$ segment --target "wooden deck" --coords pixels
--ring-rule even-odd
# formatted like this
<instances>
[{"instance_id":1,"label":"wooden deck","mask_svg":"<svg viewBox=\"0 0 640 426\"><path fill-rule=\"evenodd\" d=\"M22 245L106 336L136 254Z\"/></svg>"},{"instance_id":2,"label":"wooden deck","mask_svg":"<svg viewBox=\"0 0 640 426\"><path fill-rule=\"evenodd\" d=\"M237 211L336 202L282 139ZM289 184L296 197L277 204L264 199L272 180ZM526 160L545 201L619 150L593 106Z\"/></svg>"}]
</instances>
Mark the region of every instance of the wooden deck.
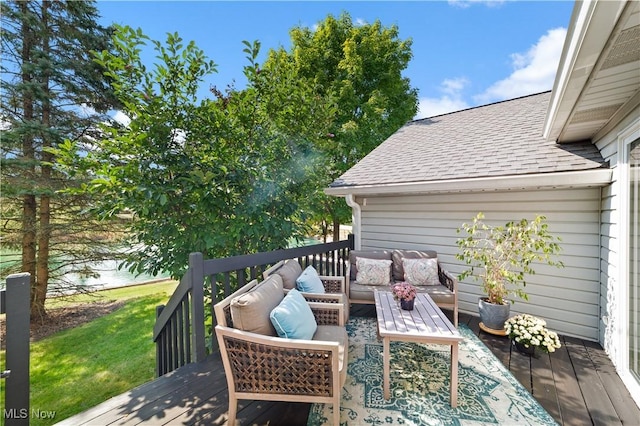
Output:
<instances>
[{"instance_id":1,"label":"wooden deck","mask_svg":"<svg viewBox=\"0 0 640 426\"><path fill-rule=\"evenodd\" d=\"M614 369L612 363L598 344L564 336L562 348L553 354L530 358L511 350L508 338L492 336L479 330L477 317L461 314L460 323L465 324L477 334L484 343L555 419L561 425L640 425L640 411ZM227 399L226 383L220 357L216 353L202 363L189 365L126 393L115 397L89 410L59 423L73 426L80 425L135 424L143 422L153 424L199 424L226 425ZM310 404L302 403L278 403L259 401L243 401L239 407L238 418L241 425L306 425ZM355 305L351 315L375 317L374 306Z\"/></svg>"}]
</instances>

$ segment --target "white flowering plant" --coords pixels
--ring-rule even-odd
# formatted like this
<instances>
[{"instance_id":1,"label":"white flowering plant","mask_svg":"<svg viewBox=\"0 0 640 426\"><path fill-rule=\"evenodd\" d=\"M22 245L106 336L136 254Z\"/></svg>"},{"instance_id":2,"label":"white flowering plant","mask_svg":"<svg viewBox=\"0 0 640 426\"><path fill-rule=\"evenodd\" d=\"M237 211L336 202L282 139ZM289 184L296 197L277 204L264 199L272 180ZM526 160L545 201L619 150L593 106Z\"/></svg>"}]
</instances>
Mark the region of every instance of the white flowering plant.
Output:
<instances>
[{"instance_id":1,"label":"white flowering plant","mask_svg":"<svg viewBox=\"0 0 640 426\"><path fill-rule=\"evenodd\" d=\"M546 329L546 321L537 317L527 314L522 314L509 318L505 323L505 330L507 335L516 342L522 344L526 347L537 347L544 351L550 353L561 347L560 341L556 332Z\"/></svg>"},{"instance_id":2,"label":"white flowering plant","mask_svg":"<svg viewBox=\"0 0 640 426\"><path fill-rule=\"evenodd\" d=\"M401 282L394 285L393 284L392 291L395 300L403 300L410 301L415 299L417 293L416 288L412 285L406 282Z\"/></svg>"}]
</instances>

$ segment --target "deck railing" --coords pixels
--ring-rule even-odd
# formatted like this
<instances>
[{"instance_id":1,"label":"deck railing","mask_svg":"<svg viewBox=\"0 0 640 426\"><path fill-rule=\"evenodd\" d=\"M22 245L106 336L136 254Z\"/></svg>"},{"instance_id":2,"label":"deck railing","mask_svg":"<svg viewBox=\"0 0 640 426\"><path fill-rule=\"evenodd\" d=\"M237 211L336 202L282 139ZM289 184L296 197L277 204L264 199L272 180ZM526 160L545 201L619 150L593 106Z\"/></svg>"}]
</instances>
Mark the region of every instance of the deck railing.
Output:
<instances>
[{"instance_id":1,"label":"deck railing","mask_svg":"<svg viewBox=\"0 0 640 426\"><path fill-rule=\"evenodd\" d=\"M6 382L4 403L0 405L2 409L0 415L5 421L5 426L28 425L30 413L29 409L30 379L29 375L30 361L30 273L22 273L9 275L6 280L6 289L0 292L0 314L6 314L5 322L6 328L6 352L5 356L6 366L3 370L0 366L0 379Z\"/></svg>"},{"instance_id":2,"label":"deck railing","mask_svg":"<svg viewBox=\"0 0 640 426\"><path fill-rule=\"evenodd\" d=\"M156 344L156 375L160 376L189 363L203 360L209 352L217 349L214 333L215 322L213 310L213 305L254 279L260 278L265 269L281 260L290 259L297 259L303 267L310 265L314 266L320 275L345 275L347 270L348 252L354 248L354 240L351 234L347 240L335 242L218 259L204 259L201 253L192 253L189 258L189 267L166 306L158 306L156 313L156 323L154 327L153 339Z\"/></svg>"}]
</instances>

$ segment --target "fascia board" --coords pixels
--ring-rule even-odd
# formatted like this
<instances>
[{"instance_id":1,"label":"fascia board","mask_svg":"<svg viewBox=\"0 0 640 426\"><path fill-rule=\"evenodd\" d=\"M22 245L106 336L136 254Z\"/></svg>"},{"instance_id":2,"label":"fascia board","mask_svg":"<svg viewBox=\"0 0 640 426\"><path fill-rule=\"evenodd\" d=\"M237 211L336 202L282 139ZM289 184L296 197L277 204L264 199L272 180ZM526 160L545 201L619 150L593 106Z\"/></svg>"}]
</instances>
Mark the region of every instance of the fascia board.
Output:
<instances>
[{"instance_id":1,"label":"fascia board","mask_svg":"<svg viewBox=\"0 0 640 426\"><path fill-rule=\"evenodd\" d=\"M550 141L559 139L577 104L588 83L596 65L625 7L626 1L611 2L595 0L577 1L575 5L553 88L548 110L543 129L543 137Z\"/></svg>"},{"instance_id":2,"label":"fascia board","mask_svg":"<svg viewBox=\"0 0 640 426\"><path fill-rule=\"evenodd\" d=\"M602 168L592 170L511 176L448 180L425 182L373 185L333 187L325 188L324 192L328 195L335 196L348 196L415 194L438 193L479 192L538 189L577 187L601 187L612 183L612 170Z\"/></svg>"},{"instance_id":3,"label":"fascia board","mask_svg":"<svg viewBox=\"0 0 640 426\"><path fill-rule=\"evenodd\" d=\"M569 97L567 93L567 84L569 79L573 74L578 50L582 43L587 27L587 17L592 15L595 2L591 1L576 1L572 13L556 75L547 113L543 129L543 137L548 140L556 139L561 129L557 130L558 124L558 118L560 106L563 101L566 102ZM577 100L577 96L575 94L571 97Z\"/></svg>"}]
</instances>

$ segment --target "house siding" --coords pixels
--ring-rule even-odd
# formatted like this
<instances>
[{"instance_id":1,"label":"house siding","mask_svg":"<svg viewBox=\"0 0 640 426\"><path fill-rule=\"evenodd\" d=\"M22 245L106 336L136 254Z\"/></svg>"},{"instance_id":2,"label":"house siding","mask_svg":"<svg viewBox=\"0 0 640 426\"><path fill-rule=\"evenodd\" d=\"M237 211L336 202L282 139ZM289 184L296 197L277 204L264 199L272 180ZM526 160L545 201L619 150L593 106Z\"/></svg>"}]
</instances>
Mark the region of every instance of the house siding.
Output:
<instances>
[{"instance_id":1,"label":"house siding","mask_svg":"<svg viewBox=\"0 0 640 426\"><path fill-rule=\"evenodd\" d=\"M614 337L615 315L618 305L616 298L616 288L618 284L618 248L619 240L617 236L620 231L619 222L619 212L617 208L619 200L615 189L618 185L618 174L615 170L613 174L614 183L607 187L603 188L601 228L601 275L600 284L601 288L600 307L600 329L599 342L605 347L610 347L609 351L616 351L618 346L612 341Z\"/></svg>"},{"instance_id":2,"label":"house siding","mask_svg":"<svg viewBox=\"0 0 640 426\"><path fill-rule=\"evenodd\" d=\"M433 249L439 253L439 259L447 270L456 275L462 272L465 266L454 257L458 251L456 241L460 236L455 230L464 222L469 222L480 211L484 212L488 223L499 224L526 217L531 219L536 213L547 216L550 231L561 238L563 251L561 257L566 267L561 269L544 265L538 266L536 275L528 277L526 290L529 295L529 302L518 300L512 307L512 313L528 313L545 318L551 328L561 333L597 341L600 335L600 320L601 284L600 259L601 249L600 226L601 188L546 190L393 196L359 198L361 206L361 241L363 249ZM459 309L477 316L477 302L481 294L479 284L471 278L459 284Z\"/></svg>"},{"instance_id":3,"label":"house siding","mask_svg":"<svg viewBox=\"0 0 640 426\"><path fill-rule=\"evenodd\" d=\"M628 328L623 312L627 309L627 302L621 295L625 295L629 280L621 277L621 262L627 262L624 253L620 253L621 247L625 240L620 237L628 234L628 225L621 222L621 208L627 205L626 200L622 199L625 192L623 186L627 184L621 181L622 171L620 165L626 165L621 158L619 137L620 133L630 127L640 116L640 107L637 107L612 130L598 138L595 143L605 160L609 162L613 172L611 185L603 189L601 228L601 266L600 331L599 340L622 375L627 367L622 364L625 357L619 350L627 347L626 343Z\"/></svg>"}]
</instances>

